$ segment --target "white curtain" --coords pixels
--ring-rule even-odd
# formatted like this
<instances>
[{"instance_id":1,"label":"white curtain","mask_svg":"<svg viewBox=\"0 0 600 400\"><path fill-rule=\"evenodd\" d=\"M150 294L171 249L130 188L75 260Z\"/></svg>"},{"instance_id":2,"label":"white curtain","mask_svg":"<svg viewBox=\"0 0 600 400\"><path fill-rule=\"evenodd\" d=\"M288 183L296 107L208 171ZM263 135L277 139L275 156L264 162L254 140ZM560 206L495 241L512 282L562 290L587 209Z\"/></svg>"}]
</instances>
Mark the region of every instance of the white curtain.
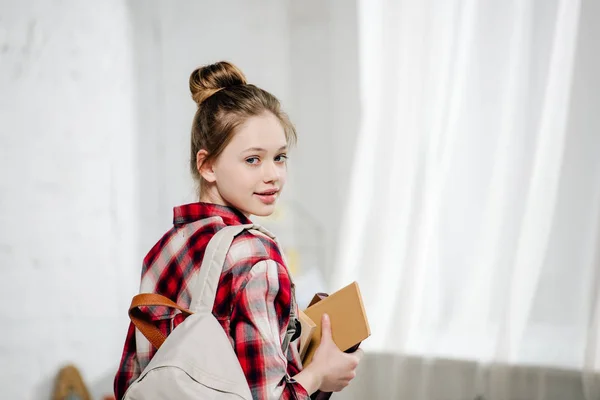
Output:
<instances>
[{"instance_id":1,"label":"white curtain","mask_svg":"<svg viewBox=\"0 0 600 400\"><path fill-rule=\"evenodd\" d=\"M582 5L579 0L423 0L358 0L362 120L332 288L342 286L352 279L360 283L373 334L363 345L371 362L360 374L364 392L381 399L513 399L575 399L552 391L546 371L574 372L584 399L600 399L595 377L600 370L598 281L600 230L600 135L598 118L585 102L585 81L576 86L576 55L587 50L578 42ZM436 380L436 369L449 360L477 365L467 380ZM544 372L516 395L514 365ZM400 383L411 385L410 394Z\"/></svg>"}]
</instances>

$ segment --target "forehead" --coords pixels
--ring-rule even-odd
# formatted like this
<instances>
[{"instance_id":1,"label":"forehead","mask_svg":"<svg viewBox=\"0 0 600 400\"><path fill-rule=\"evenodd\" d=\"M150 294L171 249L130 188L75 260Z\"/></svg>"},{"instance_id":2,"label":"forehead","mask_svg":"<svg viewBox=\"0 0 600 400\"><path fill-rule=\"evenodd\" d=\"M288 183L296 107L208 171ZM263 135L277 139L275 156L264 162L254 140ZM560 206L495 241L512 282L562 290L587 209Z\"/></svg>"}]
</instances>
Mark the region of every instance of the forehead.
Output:
<instances>
[{"instance_id":1,"label":"forehead","mask_svg":"<svg viewBox=\"0 0 600 400\"><path fill-rule=\"evenodd\" d=\"M237 127L231 141L227 147L237 151L242 151L248 148L255 147L263 148L268 150L273 149L278 149L287 144L284 130L278 119L269 111L259 115L250 117L242 124Z\"/></svg>"}]
</instances>

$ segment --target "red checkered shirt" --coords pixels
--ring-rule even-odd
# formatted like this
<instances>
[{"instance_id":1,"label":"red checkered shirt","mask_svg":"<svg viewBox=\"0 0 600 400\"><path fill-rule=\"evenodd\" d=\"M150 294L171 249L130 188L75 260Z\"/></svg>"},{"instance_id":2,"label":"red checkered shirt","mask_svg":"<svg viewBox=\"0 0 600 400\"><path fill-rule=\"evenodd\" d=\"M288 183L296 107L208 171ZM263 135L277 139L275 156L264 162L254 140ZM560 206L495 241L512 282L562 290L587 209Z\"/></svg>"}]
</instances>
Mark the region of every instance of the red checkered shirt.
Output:
<instances>
[{"instance_id":1,"label":"red checkered shirt","mask_svg":"<svg viewBox=\"0 0 600 400\"><path fill-rule=\"evenodd\" d=\"M310 399L306 390L292 378L302 367L298 351L298 341L291 342L285 355L281 348L289 322L293 291L291 279L283 258L276 242L264 236L245 231L235 238L228 252L217 290L213 313L229 337L249 384L253 399ZM174 208L174 226L154 246L146 256L143 263L140 292L151 292L164 295L187 309L190 305L189 280L201 264L206 246L214 234L224 226L251 223L243 214L233 208L205 203L194 203ZM157 350L130 323L119 368L114 381L115 398L121 399L130 383L137 378ZM144 310L151 315L156 325L167 335L184 319L182 314L163 307L151 307Z\"/></svg>"}]
</instances>

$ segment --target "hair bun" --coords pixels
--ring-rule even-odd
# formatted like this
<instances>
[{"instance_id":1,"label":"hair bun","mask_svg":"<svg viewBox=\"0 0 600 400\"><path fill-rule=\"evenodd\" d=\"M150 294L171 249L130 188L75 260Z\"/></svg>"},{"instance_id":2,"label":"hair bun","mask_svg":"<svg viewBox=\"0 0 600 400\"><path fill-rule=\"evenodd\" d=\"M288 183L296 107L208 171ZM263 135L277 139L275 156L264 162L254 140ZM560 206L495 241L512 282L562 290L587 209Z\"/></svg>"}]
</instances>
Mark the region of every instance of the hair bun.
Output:
<instances>
[{"instance_id":1,"label":"hair bun","mask_svg":"<svg viewBox=\"0 0 600 400\"><path fill-rule=\"evenodd\" d=\"M209 97L215 93L227 87L246 84L246 79L241 70L234 65L226 61L222 61L217 63L204 66L199 68L192 72L189 81L190 90L193 99L199 105Z\"/></svg>"}]
</instances>

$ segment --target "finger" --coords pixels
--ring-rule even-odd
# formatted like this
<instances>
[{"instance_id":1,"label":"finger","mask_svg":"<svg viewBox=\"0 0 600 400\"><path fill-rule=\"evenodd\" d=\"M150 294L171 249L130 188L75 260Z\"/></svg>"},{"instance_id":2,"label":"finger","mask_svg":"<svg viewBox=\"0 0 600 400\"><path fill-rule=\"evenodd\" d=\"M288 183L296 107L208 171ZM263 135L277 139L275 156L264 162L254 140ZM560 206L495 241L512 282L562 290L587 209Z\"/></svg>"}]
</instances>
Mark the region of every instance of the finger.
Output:
<instances>
[{"instance_id":1,"label":"finger","mask_svg":"<svg viewBox=\"0 0 600 400\"><path fill-rule=\"evenodd\" d=\"M359 361L363 358L364 354L364 351L360 348L355 351L356 352L350 353L357 357Z\"/></svg>"},{"instance_id":2,"label":"finger","mask_svg":"<svg viewBox=\"0 0 600 400\"><path fill-rule=\"evenodd\" d=\"M339 392L343 390L348 384L343 382L344 381L339 381L338 383L337 381L333 388L333 392Z\"/></svg>"},{"instance_id":3,"label":"finger","mask_svg":"<svg viewBox=\"0 0 600 400\"><path fill-rule=\"evenodd\" d=\"M321 324L322 333L321 337L321 341L332 341L331 324L329 317L326 313L322 315Z\"/></svg>"},{"instance_id":4,"label":"finger","mask_svg":"<svg viewBox=\"0 0 600 400\"><path fill-rule=\"evenodd\" d=\"M351 380L342 379L337 383L336 387L337 386L335 391L337 392L341 391L347 387L349 385L350 381Z\"/></svg>"}]
</instances>

